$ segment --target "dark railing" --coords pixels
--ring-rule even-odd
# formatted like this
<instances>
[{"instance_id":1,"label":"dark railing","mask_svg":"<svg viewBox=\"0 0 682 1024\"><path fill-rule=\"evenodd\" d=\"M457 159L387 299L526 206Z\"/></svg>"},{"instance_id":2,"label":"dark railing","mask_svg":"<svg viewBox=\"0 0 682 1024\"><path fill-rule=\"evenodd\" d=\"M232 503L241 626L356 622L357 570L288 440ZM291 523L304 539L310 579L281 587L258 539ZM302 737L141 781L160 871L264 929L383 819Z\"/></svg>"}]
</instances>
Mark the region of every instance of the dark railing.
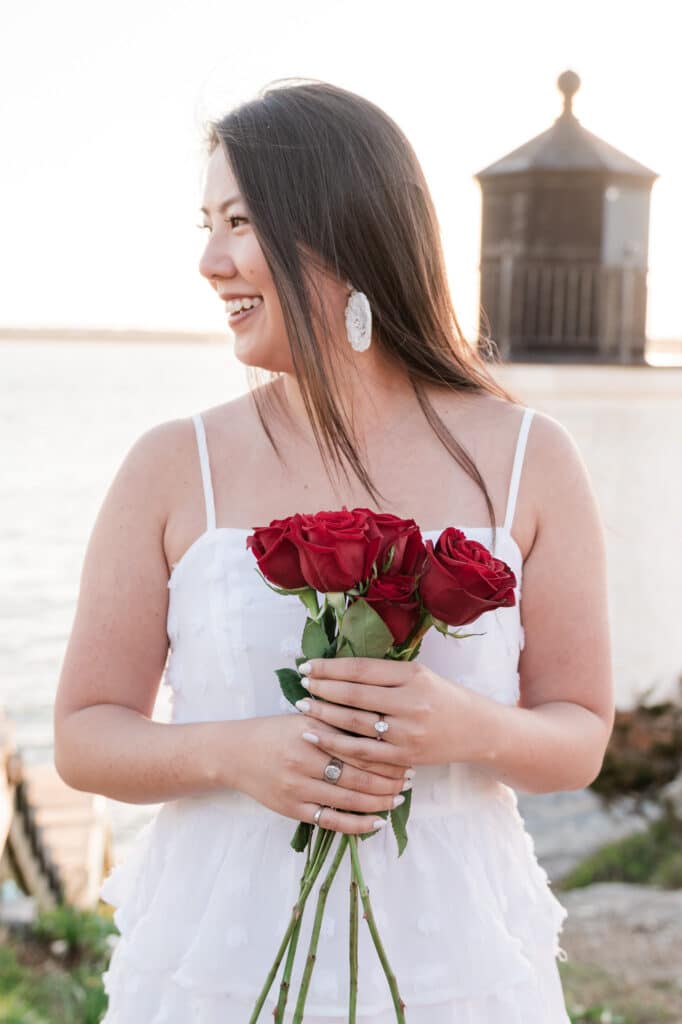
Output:
<instances>
[{"instance_id":1,"label":"dark railing","mask_svg":"<svg viewBox=\"0 0 682 1024\"><path fill-rule=\"evenodd\" d=\"M512 348L550 352L619 353L626 357L631 349L642 347L645 335L646 291L646 270L638 267L605 267L599 264L571 264L519 259L507 255L485 266L482 298L484 309L490 321L492 334L505 354Z\"/></svg>"}]
</instances>

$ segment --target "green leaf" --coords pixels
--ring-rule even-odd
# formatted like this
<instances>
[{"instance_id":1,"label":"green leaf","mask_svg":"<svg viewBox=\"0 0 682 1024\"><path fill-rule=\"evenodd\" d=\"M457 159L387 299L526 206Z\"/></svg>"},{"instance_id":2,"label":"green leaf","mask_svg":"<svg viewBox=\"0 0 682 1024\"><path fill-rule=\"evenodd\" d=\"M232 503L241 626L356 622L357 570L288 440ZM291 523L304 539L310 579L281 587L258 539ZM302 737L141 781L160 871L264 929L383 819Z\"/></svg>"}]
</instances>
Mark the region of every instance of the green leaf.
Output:
<instances>
[{"instance_id":1,"label":"green leaf","mask_svg":"<svg viewBox=\"0 0 682 1024\"><path fill-rule=\"evenodd\" d=\"M376 834L378 830L374 830L366 833L359 834L359 838L365 840ZM380 811L375 813L375 817L380 817L386 820L390 811Z\"/></svg>"},{"instance_id":2,"label":"green leaf","mask_svg":"<svg viewBox=\"0 0 682 1024\"><path fill-rule=\"evenodd\" d=\"M302 651L307 659L316 658L323 658L328 645L327 635L321 622L318 622L311 618L307 618L303 632L302 639Z\"/></svg>"},{"instance_id":3,"label":"green leaf","mask_svg":"<svg viewBox=\"0 0 682 1024\"><path fill-rule=\"evenodd\" d=\"M339 636L337 643L337 647L335 657L351 657L356 655L351 643L346 638Z\"/></svg>"},{"instance_id":4,"label":"green leaf","mask_svg":"<svg viewBox=\"0 0 682 1024\"><path fill-rule=\"evenodd\" d=\"M316 621L320 618L322 613L319 607L317 593L313 588L307 587L300 591L296 591L301 601L306 608L312 618Z\"/></svg>"},{"instance_id":5,"label":"green leaf","mask_svg":"<svg viewBox=\"0 0 682 1024\"><path fill-rule=\"evenodd\" d=\"M305 697L309 697L310 693L301 683L302 676L294 670L289 668L275 669L282 692L288 701L293 705L299 700Z\"/></svg>"},{"instance_id":6,"label":"green leaf","mask_svg":"<svg viewBox=\"0 0 682 1024\"><path fill-rule=\"evenodd\" d=\"M340 636L350 643L356 656L382 658L393 645L394 639L389 629L379 615L363 598L359 598L346 611L340 625Z\"/></svg>"},{"instance_id":7,"label":"green leaf","mask_svg":"<svg viewBox=\"0 0 682 1024\"><path fill-rule=\"evenodd\" d=\"M310 835L313 828L312 823L300 822L290 842L291 847L298 852L303 852L308 844Z\"/></svg>"},{"instance_id":8,"label":"green leaf","mask_svg":"<svg viewBox=\"0 0 682 1024\"><path fill-rule=\"evenodd\" d=\"M391 816L391 823L396 839L398 847L398 855L400 858L406 847L408 839L407 832L407 824L411 803L412 790L408 790L404 795L406 799L404 803L390 812Z\"/></svg>"}]
</instances>

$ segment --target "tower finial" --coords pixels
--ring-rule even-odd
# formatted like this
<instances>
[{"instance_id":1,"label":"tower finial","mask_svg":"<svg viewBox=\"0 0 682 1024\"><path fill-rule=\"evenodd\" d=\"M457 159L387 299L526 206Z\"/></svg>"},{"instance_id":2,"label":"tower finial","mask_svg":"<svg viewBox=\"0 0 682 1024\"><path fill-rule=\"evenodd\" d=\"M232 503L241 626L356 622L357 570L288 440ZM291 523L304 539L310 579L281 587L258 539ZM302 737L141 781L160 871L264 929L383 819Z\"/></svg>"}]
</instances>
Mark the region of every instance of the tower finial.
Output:
<instances>
[{"instance_id":1,"label":"tower finial","mask_svg":"<svg viewBox=\"0 0 682 1024\"><path fill-rule=\"evenodd\" d=\"M572 102L573 97L580 87L581 81L577 73L569 69L563 72L559 77L557 81L557 85L559 89L563 94L564 100L564 105L561 117L573 117Z\"/></svg>"}]
</instances>

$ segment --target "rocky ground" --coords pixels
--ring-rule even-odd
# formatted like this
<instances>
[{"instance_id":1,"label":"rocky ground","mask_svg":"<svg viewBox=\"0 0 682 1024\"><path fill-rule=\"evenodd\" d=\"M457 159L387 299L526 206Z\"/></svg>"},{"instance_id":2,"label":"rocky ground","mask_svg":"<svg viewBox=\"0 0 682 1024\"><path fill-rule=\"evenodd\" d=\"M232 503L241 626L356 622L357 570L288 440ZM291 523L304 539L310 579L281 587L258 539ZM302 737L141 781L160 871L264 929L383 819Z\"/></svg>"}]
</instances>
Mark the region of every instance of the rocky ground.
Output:
<instances>
[{"instance_id":1,"label":"rocky ground","mask_svg":"<svg viewBox=\"0 0 682 1024\"><path fill-rule=\"evenodd\" d=\"M619 883L597 883L584 888L562 892L555 886L557 897L569 912L559 941L568 958L560 967L567 1003L573 1008L603 1005L633 1024L682 1024L682 890L660 890L652 887ZM519 810L534 841L537 857L554 884L593 849L646 826L642 817L633 813L632 801L623 800L609 811L590 789L538 795L518 794ZM646 805L646 812L653 818L659 813L654 805Z\"/></svg>"},{"instance_id":2,"label":"rocky ground","mask_svg":"<svg viewBox=\"0 0 682 1024\"><path fill-rule=\"evenodd\" d=\"M601 1003L621 1013L627 1011L633 1021L642 1024L666 1021L675 1024L682 1023L682 890L657 890L652 887L619 883L597 883L586 887L556 894L569 913L559 942L569 958L560 968L567 1000L573 1005L578 1001L586 1006Z\"/></svg>"}]
</instances>

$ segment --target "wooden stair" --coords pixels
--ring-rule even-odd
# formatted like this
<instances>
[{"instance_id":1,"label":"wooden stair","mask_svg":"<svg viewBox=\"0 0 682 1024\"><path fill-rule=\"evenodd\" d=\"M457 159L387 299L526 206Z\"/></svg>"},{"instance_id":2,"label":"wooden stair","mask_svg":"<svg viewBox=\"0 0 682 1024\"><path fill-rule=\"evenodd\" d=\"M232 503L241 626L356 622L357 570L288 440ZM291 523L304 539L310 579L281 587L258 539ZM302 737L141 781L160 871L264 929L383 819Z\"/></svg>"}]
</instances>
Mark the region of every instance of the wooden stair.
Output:
<instances>
[{"instance_id":1,"label":"wooden stair","mask_svg":"<svg viewBox=\"0 0 682 1024\"><path fill-rule=\"evenodd\" d=\"M73 789L60 778L53 764L26 764L15 744L14 725L0 705L0 879L13 878L26 895L34 898L37 910L49 910L65 903L81 909L95 909L99 901L99 887L113 865L113 838L105 797Z\"/></svg>"}]
</instances>

